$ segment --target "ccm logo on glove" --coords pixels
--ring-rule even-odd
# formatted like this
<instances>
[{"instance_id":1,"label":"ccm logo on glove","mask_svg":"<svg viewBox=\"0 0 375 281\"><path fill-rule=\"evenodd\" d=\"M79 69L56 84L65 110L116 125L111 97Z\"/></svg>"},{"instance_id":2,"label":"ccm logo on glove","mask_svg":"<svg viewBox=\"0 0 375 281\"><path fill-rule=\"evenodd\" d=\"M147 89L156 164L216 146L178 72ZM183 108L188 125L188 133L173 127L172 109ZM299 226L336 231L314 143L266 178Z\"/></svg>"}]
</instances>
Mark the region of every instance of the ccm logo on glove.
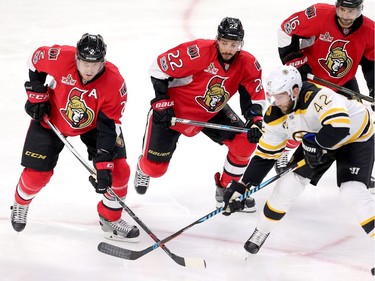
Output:
<instances>
[{"instance_id":1,"label":"ccm logo on glove","mask_svg":"<svg viewBox=\"0 0 375 281\"><path fill-rule=\"evenodd\" d=\"M113 170L114 166L113 162L100 162L96 163L96 168L99 170L104 170L102 169L109 170Z\"/></svg>"},{"instance_id":2,"label":"ccm logo on glove","mask_svg":"<svg viewBox=\"0 0 375 281\"><path fill-rule=\"evenodd\" d=\"M49 96L49 94L47 93L40 93L30 92L28 91L27 93L29 101L36 103L38 102L42 102L48 100Z\"/></svg>"}]
</instances>

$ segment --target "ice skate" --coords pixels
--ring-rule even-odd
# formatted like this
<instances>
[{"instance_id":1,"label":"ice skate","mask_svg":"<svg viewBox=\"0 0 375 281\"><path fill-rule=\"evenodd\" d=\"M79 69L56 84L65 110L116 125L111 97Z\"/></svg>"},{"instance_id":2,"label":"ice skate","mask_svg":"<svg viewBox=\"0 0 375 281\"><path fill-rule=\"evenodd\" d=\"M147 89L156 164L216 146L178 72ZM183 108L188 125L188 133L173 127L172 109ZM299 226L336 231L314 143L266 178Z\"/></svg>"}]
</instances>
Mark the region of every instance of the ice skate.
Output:
<instances>
[{"instance_id":1,"label":"ice skate","mask_svg":"<svg viewBox=\"0 0 375 281\"><path fill-rule=\"evenodd\" d=\"M105 233L105 238L112 240L126 242L138 242L140 241L139 237L140 233L138 228L136 226L130 225L122 219L120 218L119 220L112 222L108 220L101 216L99 216L99 222L102 229Z\"/></svg>"},{"instance_id":2,"label":"ice skate","mask_svg":"<svg viewBox=\"0 0 375 281\"><path fill-rule=\"evenodd\" d=\"M225 188L221 186L220 179L220 174L218 171L214 176L216 187L215 200L216 198L216 208L218 209L222 207L224 207L224 196ZM243 210L237 212L252 213L256 211L255 202L254 198L250 197L249 197L245 199L245 205Z\"/></svg>"},{"instance_id":3,"label":"ice skate","mask_svg":"<svg viewBox=\"0 0 375 281\"><path fill-rule=\"evenodd\" d=\"M253 233L248 240L244 245L245 250L250 253L252 254L256 254L259 250L269 235L271 233L267 233L260 231L256 228Z\"/></svg>"},{"instance_id":4,"label":"ice skate","mask_svg":"<svg viewBox=\"0 0 375 281\"><path fill-rule=\"evenodd\" d=\"M278 174L284 171L286 168L288 164L289 158L288 158L290 150L285 150L281 156L282 157L278 158L275 164L275 170L277 174Z\"/></svg>"},{"instance_id":5,"label":"ice skate","mask_svg":"<svg viewBox=\"0 0 375 281\"><path fill-rule=\"evenodd\" d=\"M15 201L13 205L14 206L9 207L11 208L11 222L12 226L15 231L19 232L23 231L26 225L27 221L27 215L29 207L29 205L23 205L19 204Z\"/></svg>"},{"instance_id":6,"label":"ice skate","mask_svg":"<svg viewBox=\"0 0 375 281\"><path fill-rule=\"evenodd\" d=\"M135 175L134 183L135 189L138 194L145 194L149 186L150 178L148 175L144 174L140 167L139 163L140 159L143 156L140 156L137 165Z\"/></svg>"}]
</instances>

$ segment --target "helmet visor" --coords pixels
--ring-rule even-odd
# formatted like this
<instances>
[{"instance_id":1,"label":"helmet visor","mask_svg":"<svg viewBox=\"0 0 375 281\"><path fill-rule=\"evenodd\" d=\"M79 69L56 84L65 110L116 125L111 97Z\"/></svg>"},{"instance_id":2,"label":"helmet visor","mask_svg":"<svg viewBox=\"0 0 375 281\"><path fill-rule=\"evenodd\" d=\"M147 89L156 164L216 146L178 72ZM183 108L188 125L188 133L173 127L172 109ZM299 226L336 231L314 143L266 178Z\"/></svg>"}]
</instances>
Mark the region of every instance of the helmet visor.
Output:
<instances>
[{"instance_id":1,"label":"helmet visor","mask_svg":"<svg viewBox=\"0 0 375 281\"><path fill-rule=\"evenodd\" d=\"M340 6L336 6L336 12L337 16L341 19L348 20L354 20L360 16L362 12L363 5L359 5L358 7L352 8Z\"/></svg>"}]
</instances>

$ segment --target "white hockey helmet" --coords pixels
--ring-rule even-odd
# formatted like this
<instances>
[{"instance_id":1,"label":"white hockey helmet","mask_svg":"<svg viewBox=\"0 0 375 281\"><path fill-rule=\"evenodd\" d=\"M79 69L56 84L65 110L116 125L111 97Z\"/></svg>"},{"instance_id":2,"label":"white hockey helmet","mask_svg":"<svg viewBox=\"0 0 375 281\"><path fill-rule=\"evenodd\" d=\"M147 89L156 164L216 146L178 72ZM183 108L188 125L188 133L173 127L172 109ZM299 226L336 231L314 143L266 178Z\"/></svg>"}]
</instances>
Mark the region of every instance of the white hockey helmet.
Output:
<instances>
[{"instance_id":1,"label":"white hockey helmet","mask_svg":"<svg viewBox=\"0 0 375 281\"><path fill-rule=\"evenodd\" d=\"M282 65L277 68L273 71L271 73L266 80L266 94L270 97L279 94L287 92L293 101L295 100L293 93L293 89L297 86L300 90L302 87L302 79L300 74L298 70L293 66L286 65Z\"/></svg>"}]
</instances>

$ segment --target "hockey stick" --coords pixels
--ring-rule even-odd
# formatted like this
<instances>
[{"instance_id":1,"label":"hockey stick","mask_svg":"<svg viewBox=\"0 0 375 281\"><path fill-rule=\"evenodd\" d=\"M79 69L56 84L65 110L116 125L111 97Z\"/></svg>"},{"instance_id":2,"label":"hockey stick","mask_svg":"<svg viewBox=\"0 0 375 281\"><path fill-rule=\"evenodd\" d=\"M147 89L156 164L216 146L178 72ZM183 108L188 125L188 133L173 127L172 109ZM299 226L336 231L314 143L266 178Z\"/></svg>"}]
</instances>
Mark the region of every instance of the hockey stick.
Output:
<instances>
[{"instance_id":1,"label":"hockey stick","mask_svg":"<svg viewBox=\"0 0 375 281\"><path fill-rule=\"evenodd\" d=\"M118 202L127 213L136 221L155 242L178 264L182 266L200 268L206 268L206 263L204 259L196 258L184 258L177 255L171 252L156 236L120 198L112 189L113 188L108 187L107 190ZM92 176L96 177L96 172L82 157L75 149L57 127L54 126L46 115L43 119L44 120L65 145L73 154L83 165L89 172ZM112 253L108 253L105 248L101 247L101 242L98 247L98 251L115 256L118 256Z\"/></svg>"},{"instance_id":2,"label":"hockey stick","mask_svg":"<svg viewBox=\"0 0 375 281\"><path fill-rule=\"evenodd\" d=\"M176 124L177 123L185 124L186 125L190 125L208 128L222 130L237 132L245 133L250 129L240 127L236 127L227 125L217 124L204 122L191 120L180 118L172 117L172 126Z\"/></svg>"},{"instance_id":3,"label":"hockey stick","mask_svg":"<svg viewBox=\"0 0 375 281\"><path fill-rule=\"evenodd\" d=\"M375 102L373 98L372 97L361 94L349 89L338 85L331 82L315 76L315 75L309 73L308 75L307 73L307 78L310 80L315 81L325 86L328 86L336 89L345 94L347 94L345 96L358 99L364 100L371 103L373 106L375 103Z\"/></svg>"},{"instance_id":4,"label":"hockey stick","mask_svg":"<svg viewBox=\"0 0 375 281\"><path fill-rule=\"evenodd\" d=\"M102 250L111 255L121 258L129 260L135 260L154 250L175 238L193 226L197 224L203 223L205 221L222 212L225 209L222 207L215 210L195 221L187 226L183 228L159 242L154 244L143 250L139 251L131 250L112 245L105 242L100 242L99 246ZM249 190L239 197L240 202L247 197L279 179L285 175L305 165L305 159L298 162L291 165L287 169L280 173L265 181L259 185Z\"/></svg>"}]
</instances>

